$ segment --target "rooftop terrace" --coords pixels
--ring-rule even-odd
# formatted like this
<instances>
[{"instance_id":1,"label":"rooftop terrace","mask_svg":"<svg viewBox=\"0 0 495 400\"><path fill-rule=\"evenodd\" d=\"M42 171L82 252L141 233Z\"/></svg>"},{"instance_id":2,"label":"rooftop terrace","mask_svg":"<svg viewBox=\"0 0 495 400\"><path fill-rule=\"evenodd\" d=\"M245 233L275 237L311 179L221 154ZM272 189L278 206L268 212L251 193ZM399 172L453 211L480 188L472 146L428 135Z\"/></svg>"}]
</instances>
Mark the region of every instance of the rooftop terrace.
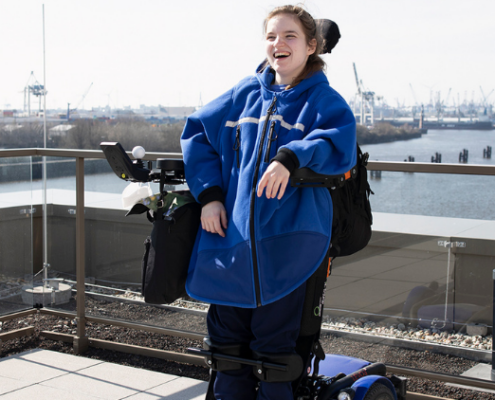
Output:
<instances>
[{"instance_id":1,"label":"rooftop terrace","mask_svg":"<svg viewBox=\"0 0 495 400\"><path fill-rule=\"evenodd\" d=\"M204 310L188 303L157 307L144 304L139 294L142 244L151 227L143 216L126 216L119 197L126 183L114 177L108 181L109 170L94 174L105 165L102 152L46 149L23 149L19 150L0 150L0 177L17 173L20 179L0 184L0 271L3 278L0 288L0 317L6 320L16 315L36 313L37 299L23 295L23 288L54 281L71 286L71 300L67 303L58 303L53 295L43 296L41 314L77 321L73 328L46 333L52 338L72 343L76 354L82 354L89 347L99 347L201 365L199 357L152 348L130 346L117 340L107 341L93 338L85 331L88 323L124 327L128 329L200 340L205 333ZM336 260L327 287L325 301L325 330L343 335L368 336L360 340L387 342L403 348L432 349L438 352L486 362L491 361L491 336L493 325L493 274L495 254L495 221L488 220L374 212L373 238L367 248L352 256ZM495 176L495 166L383 162L373 161L368 164L370 170L416 173L458 174L460 179L468 179L470 175ZM50 164L74 170L62 179L49 167L46 195L40 181L32 179L33 157L48 156ZM122 317L118 312L120 304L131 304L142 312ZM0 341L33 333L27 329L0 333ZM179 158L181 154L148 153L146 159L154 160L164 156ZM473 339L473 327L482 327L481 340Z\"/></svg>"}]
</instances>

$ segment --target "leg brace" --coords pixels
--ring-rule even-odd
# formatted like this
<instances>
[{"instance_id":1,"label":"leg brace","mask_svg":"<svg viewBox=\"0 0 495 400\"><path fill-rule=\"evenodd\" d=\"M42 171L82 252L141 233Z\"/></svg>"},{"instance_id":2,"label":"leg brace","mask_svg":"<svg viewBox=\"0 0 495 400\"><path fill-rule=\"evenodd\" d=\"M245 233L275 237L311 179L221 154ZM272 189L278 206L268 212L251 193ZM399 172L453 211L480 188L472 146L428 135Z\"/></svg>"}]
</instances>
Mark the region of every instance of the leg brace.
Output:
<instances>
[{"instance_id":1,"label":"leg brace","mask_svg":"<svg viewBox=\"0 0 495 400\"><path fill-rule=\"evenodd\" d=\"M286 353L284 354L279 354L252 352L247 344L221 344L212 342L207 336L204 340L204 347L205 351L201 352L205 357L207 365L214 371L224 371L241 369L247 365L252 365L254 374L261 380L268 382L290 382L298 378L303 371L303 362L301 357L297 354Z\"/></svg>"}]
</instances>

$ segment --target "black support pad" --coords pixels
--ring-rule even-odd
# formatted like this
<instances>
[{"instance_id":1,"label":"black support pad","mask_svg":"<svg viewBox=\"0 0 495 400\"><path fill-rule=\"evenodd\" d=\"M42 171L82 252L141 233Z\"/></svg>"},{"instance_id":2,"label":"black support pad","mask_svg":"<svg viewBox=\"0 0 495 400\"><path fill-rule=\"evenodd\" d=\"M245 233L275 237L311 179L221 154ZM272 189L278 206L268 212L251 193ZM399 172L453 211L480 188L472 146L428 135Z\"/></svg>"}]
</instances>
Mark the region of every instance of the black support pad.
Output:
<instances>
[{"instance_id":1,"label":"black support pad","mask_svg":"<svg viewBox=\"0 0 495 400\"><path fill-rule=\"evenodd\" d=\"M226 360L215 357L215 354L218 354L243 358L251 358L252 354L248 344L225 344L215 343L208 337L203 338L203 348L211 352L213 356L210 357L206 356L206 363L212 370L219 371L237 370L246 366L240 362L230 360Z\"/></svg>"},{"instance_id":2,"label":"black support pad","mask_svg":"<svg viewBox=\"0 0 495 400\"><path fill-rule=\"evenodd\" d=\"M303 361L300 355L291 353L281 354L264 353L258 352L253 352L254 359L256 360L273 364L279 364L286 365L287 369L286 371L282 371L270 368L265 368L261 362L258 366L253 366L253 372L261 381L270 382L291 382L298 378L303 373Z\"/></svg>"}]
</instances>

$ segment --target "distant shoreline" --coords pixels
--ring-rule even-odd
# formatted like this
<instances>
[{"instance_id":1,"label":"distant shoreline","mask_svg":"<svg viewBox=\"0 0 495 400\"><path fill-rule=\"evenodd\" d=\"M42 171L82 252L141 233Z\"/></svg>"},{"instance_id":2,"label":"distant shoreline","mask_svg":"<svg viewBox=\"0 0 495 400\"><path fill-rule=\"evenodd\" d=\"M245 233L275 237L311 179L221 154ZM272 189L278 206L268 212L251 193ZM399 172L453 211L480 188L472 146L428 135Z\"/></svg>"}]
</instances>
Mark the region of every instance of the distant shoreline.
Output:
<instances>
[{"instance_id":1,"label":"distant shoreline","mask_svg":"<svg viewBox=\"0 0 495 400\"><path fill-rule=\"evenodd\" d=\"M388 123L378 123L370 129L362 125L357 124L357 140L360 145L387 143L391 142L421 138L426 131L410 127L408 124L401 127L395 127Z\"/></svg>"}]
</instances>

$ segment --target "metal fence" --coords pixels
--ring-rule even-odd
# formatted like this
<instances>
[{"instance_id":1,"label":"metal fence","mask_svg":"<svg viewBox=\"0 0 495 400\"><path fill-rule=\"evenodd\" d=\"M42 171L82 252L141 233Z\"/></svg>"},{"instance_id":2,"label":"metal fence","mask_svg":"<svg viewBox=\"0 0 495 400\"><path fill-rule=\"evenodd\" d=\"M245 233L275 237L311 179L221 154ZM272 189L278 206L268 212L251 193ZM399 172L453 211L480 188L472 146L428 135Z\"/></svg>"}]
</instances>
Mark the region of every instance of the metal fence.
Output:
<instances>
[{"instance_id":1,"label":"metal fence","mask_svg":"<svg viewBox=\"0 0 495 400\"><path fill-rule=\"evenodd\" d=\"M46 149L16 149L12 150L0 150L0 159L25 157L54 157L75 160L75 204L72 215L75 220L75 236L74 240L76 273L75 282L77 308L75 313L46 307L40 309L27 307L14 313L6 313L0 316L0 320L6 320L37 312L76 319L77 332L72 335L50 332L42 332L46 337L73 343L75 353L82 353L90 346L98 347L151 356L165 359L202 365L202 359L196 356L174 353L161 350L129 345L88 337L85 328L86 322L123 326L128 328L163 334L200 340L204 335L200 332L193 332L185 330L162 327L147 323L127 321L103 316L91 315L86 308L85 293L87 260L86 259L86 236L85 195L85 167L88 159L105 159L102 151ZM368 171L414 172L423 173L495 176L495 166L491 166L424 163L369 161ZM451 251L462 253L462 247L456 250L451 237L430 237L426 240L418 235L411 235L416 242L406 247L409 252L417 249L418 243L422 243L421 252L442 242L445 250L440 250L438 254L431 250L431 258L442 263L446 260L448 269L451 264ZM382 254L383 243L390 243L399 239L397 234L391 235L386 232L378 232L368 251L346 261L340 267L342 272L347 267L352 273L352 268L359 268L359 263L366 263L366 257ZM6 340L19 336L33 334L33 327L27 327L19 330L0 334L0 340ZM144 160L155 160L159 158L182 158L180 153L147 153ZM346 309L345 305L338 309L328 301L327 309L342 312ZM445 305L451 301L448 286L449 278L448 271ZM361 314L357 306L350 314L361 315L367 311L364 307ZM489 263L493 255L487 254ZM344 274L341 279L345 280L349 276ZM31 254L31 256L40 258L39 254ZM479 245L475 251L479 251Z\"/></svg>"}]
</instances>

